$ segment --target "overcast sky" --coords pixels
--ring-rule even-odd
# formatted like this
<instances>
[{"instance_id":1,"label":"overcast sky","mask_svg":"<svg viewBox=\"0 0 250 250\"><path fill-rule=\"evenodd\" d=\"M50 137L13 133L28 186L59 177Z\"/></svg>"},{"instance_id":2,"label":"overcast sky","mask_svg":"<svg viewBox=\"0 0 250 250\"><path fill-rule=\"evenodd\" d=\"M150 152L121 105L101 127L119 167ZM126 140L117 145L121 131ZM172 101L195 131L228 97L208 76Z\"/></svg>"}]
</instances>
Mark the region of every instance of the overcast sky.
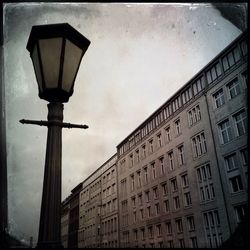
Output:
<instances>
[{"instance_id":1,"label":"overcast sky","mask_svg":"<svg viewBox=\"0 0 250 250\"><path fill-rule=\"evenodd\" d=\"M27 3L15 4L11 3L4 6L4 58L6 101L8 188L10 232L22 239L28 239L32 235L36 241L38 233L45 155L47 128L33 125L21 125L19 119L47 120L47 102L38 98L38 90L32 63L26 48L28 38L33 25L67 22L89 39L91 43L82 61L75 83L74 94L64 106L64 122L90 125L88 130L72 129L63 129L62 182L62 199L66 198L72 189L113 155L118 144L226 46L242 32L222 17L218 11L208 4L112 4L108 3L84 4L49 4Z\"/></svg>"}]
</instances>

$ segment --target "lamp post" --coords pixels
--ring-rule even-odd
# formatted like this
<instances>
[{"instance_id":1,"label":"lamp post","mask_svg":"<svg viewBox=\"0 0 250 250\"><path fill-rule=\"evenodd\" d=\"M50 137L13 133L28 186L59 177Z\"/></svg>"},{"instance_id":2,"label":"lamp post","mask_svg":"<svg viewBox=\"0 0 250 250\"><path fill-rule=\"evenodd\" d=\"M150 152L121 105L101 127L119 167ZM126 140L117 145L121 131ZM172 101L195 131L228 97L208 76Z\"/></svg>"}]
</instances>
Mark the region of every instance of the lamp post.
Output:
<instances>
[{"instance_id":1,"label":"lamp post","mask_svg":"<svg viewBox=\"0 0 250 250\"><path fill-rule=\"evenodd\" d=\"M69 98L73 93L75 79L83 56L91 42L67 23L57 24L33 26L30 35L27 45L27 49L30 53L34 68L39 90L39 97L49 102L48 107L48 121L44 121L20 120L21 123L34 124L48 127L46 154L41 209L38 241L37 248L58 248L62 247L61 240L61 163L62 147L61 140L63 127L72 128L88 128L88 125L79 125L67 123L63 123L63 103L68 102Z\"/></svg>"}]
</instances>

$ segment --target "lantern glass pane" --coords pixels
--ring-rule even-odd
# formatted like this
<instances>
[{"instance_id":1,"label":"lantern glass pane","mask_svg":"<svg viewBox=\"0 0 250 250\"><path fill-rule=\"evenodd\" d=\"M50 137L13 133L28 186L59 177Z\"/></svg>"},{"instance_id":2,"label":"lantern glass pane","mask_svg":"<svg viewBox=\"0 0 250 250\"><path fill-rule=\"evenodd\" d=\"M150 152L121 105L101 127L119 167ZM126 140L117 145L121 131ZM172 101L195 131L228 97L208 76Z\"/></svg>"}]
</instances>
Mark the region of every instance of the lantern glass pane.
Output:
<instances>
[{"instance_id":1,"label":"lantern glass pane","mask_svg":"<svg viewBox=\"0 0 250 250\"><path fill-rule=\"evenodd\" d=\"M65 49L64 62L63 66L62 85L62 89L68 92L70 91L72 86L74 82L75 75L77 74L78 68L79 65L82 57L82 49L81 49L68 40L66 38Z\"/></svg>"},{"instance_id":2,"label":"lantern glass pane","mask_svg":"<svg viewBox=\"0 0 250 250\"><path fill-rule=\"evenodd\" d=\"M39 88L40 92L44 91L43 90L42 85L42 78L41 74L40 65L39 61L38 54L37 44L36 44L32 53L32 59L34 70L35 68L35 73Z\"/></svg>"},{"instance_id":3,"label":"lantern glass pane","mask_svg":"<svg viewBox=\"0 0 250 250\"><path fill-rule=\"evenodd\" d=\"M59 75L60 67L60 62L62 46L62 38L51 38L49 39L43 39L39 40L39 45L41 57L43 71L45 84L46 88L57 88L58 86Z\"/></svg>"}]
</instances>

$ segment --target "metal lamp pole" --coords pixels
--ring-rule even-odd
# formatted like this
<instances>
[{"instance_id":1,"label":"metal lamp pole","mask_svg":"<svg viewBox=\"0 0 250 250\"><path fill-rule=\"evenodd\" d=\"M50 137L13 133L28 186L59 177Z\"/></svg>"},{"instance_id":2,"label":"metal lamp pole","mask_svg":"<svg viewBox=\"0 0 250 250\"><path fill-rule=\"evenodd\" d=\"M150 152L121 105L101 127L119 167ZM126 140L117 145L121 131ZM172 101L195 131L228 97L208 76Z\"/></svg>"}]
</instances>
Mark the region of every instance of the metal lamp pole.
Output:
<instances>
[{"instance_id":1,"label":"metal lamp pole","mask_svg":"<svg viewBox=\"0 0 250 250\"><path fill-rule=\"evenodd\" d=\"M20 120L21 124L30 124L44 126L48 126L46 154L43 186L38 241L37 248L62 248L61 237L61 189L62 179L61 175L62 169L62 128L80 128L87 129L88 125L80 125L67 123L63 123L63 102L68 102L69 97L73 94L74 83L80 64L81 60L89 45L90 41L82 35L67 23L57 24L33 26L31 32L27 46L31 56L39 88L39 97L48 101L48 121Z\"/></svg>"}]
</instances>

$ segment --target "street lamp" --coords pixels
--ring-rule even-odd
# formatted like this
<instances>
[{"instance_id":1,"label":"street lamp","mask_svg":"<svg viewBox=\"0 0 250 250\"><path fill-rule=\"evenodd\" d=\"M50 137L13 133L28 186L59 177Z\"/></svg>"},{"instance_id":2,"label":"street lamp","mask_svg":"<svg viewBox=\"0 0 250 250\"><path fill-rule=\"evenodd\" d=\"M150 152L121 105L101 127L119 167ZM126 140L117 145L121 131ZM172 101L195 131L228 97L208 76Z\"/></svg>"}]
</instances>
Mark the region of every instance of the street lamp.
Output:
<instances>
[{"instance_id":1,"label":"street lamp","mask_svg":"<svg viewBox=\"0 0 250 250\"><path fill-rule=\"evenodd\" d=\"M49 102L48 107L48 121L20 120L21 123L35 124L48 127L46 154L43 188L41 210L40 217L39 234L37 248L58 248L62 247L61 240L61 161L62 147L61 140L63 127L72 128L88 128L88 125L79 125L67 123L63 123L63 103L68 102L69 98L73 93L75 79L83 56L91 42L67 23L61 23L58 24L33 26L30 35L27 45L27 49L30 53L34 68L39 90L39 97Z\"/></svg>"}]
</instances>

